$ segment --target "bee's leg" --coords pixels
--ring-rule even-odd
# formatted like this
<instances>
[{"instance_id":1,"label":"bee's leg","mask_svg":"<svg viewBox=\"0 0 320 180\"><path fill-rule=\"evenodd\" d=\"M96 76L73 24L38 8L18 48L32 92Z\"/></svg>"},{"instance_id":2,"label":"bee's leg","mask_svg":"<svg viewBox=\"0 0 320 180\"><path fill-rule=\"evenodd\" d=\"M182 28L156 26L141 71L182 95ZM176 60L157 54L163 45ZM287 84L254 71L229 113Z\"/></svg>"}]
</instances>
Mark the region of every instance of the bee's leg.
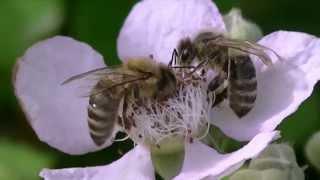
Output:
<instances>
[{"instance_id":1,"label":"bee's leg","mask_svg":"<svg viewBox=\"0 0 320 180\"><path fill-rule=\"evenodd\" d=\"M208 86L208 91L214 93L214 101L212 107L214 107L222 102L227 96L227 90L228 82L224 73L220 73L220 74L216 76L213 80L211 80Z\"/></svg>"},{"instance_id":2,"label":"bee's leg","mask_svg":"<svg viewBox=\"0 0 320 180\"><path fill-rule=\"evenodd\" d=\"M220 73L212 79L209 83L208 87L208 91L215 91L217 93L221 92L225 87L226 85L227 87L226 80L227 82L226 75L224 73Z\"/></svg>"},{"instance_id":3,"label":"bee's leg","mask_svg":"<svg viewBox=\"0 0 320 180\"><path fill-rule=\"evenodd\" d=\"M219 56L215 56L211 58L209 57L205 58L202 60L200 62L197 66L195 66L193 70L187 74L190 76L199 69L202 68L204 68L206 65L207 64L210 62L214 62L218 57Z\"/></svg>"},{"instance_id":4,"label":"bee's leg","mask_svg":"<svg viewBox=\"0 0 320 180\"><path fill-rule=\"evenodd\" d=\"M123 109L122 113L123 125L125 130L130 131L131 127L132 127L132 123L131 122L128 118L127 114L128 102L128 93L129 93L127 89L126 89L124 93L123 100Z\"/></svg>"},{"instance_id":5,"label":"bee's leg","mask_svg":"<svg viewBox=\"0 0 320 180\"><path fill-rule=\"evenodd\" d=\"M199 69L205 66L205 64L206 64L210 61L207 59L202 61L196 66L195 66L191 72L189 72L187 76L192 76L193 72L194 73Z\"/></svg>"},{"instance_id":6,"label":"bee's leg","mask_svg":"<svg viewBox=\"0 0 320 180\"><path fill-rule=\"evenodd\" d=\"M212 108L218 105L224 100L227 98L227 94L228 92L226 87L221 93L215 95L215 97L214 101L212 105Z\"/></svg>"}]
</instances>

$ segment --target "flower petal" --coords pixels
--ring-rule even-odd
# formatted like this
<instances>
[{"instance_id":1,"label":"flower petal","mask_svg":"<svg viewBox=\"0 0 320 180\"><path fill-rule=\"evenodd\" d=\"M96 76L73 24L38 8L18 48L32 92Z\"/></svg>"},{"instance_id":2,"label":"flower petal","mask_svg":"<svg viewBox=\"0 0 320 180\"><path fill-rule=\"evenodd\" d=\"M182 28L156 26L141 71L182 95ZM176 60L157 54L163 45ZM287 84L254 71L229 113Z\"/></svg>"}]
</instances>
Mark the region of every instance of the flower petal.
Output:
<instances>
[{"instance_id":1,"label":"flower petal","mask_svg":"<svg viewBox=\"0 0 320 180\"><path fill-rule=\"evenodd\" d=\"M145 148L141 146L137 146L126 154L120 159L116 161L109 165L103 166L83 168L73 168L57 170L43 170L39 175L46 180L98 180L108 179L115 180L129 180L133 179L146 180L151 180L155 179L153 166L152 165L149 151Z\"/></svg>"},{"instance_id":2,"label":"flower petal","mask_svg":"<svg viewBox=\"0 0 320 180\"><path fill-rule=\"evenodd\" d=\"M49 145L66 153L75 154L80 154L99 149L94 144L90 137L87 122L87 110L88 98L81 97L77 94L78 88L74 85L61 85L62 82L74 75L86 72L86 71L105 66L103 58L89 46L67 37L59 36L40 42L28 49L24 56L18 60L14 72L13 80L16 94L29 122L41 141L48 143Z\"/></svg>"},{"instance_id":3,"label":"flower petal","mask_svg":"<svg viewBox=\"0 0 320 180\"><path fill-rule=\"evenodd\" d=\"M199 179L212 176L209 179L213 178L218 176L225 175L226 172L231 173L230 169L231 170L237 170L233 167L238 167L246 160L257 156L260 152L264 150L271 141L279 135L277 131L271 132L261 133L254 137L251 142L239 150L229 154L220 154L213 149L199 142L195 142L187 145L186 150L186 154L184 164L181 173L173 180L188 180Z\"/></svg>"},{"instance_id":4,"label":"flower petal","mask_svg":"<svg viewBox=\"0 0 320 180\"><path fill-rule=\"evenodd\" d=\"M160 0L145 0L136 4L127 18L118 37L118 54L121 60L126 60L133 57L145 57L152 55L157 60L166 64L170 61L173 50L181 38L189 36L193 36L200 31L206 29L214 29L218 32L224 32L225 28L223 20L216 6L212 2L211 0Z\"/></svg>"},{"instance_id":5,"label":"flower petal","mask_svg":"<svg viewBox=\"0 0 320 180\"><path fill-rule=\"evenodd\" d=\"M291 114L296 111L300 104L311 95L314 85L320 78L320 46L320 41L313 36L304 33L280 31L271 34L263 38L259 43L267 47L272 49L280 55L284 59L280 61L271 54L270 55L273 59L274 63L273 67L263 66L261 62L255 58L253 59L256 65L258 88L257 97L254 108L244 117L240 119L236 117L227 104L221 105L227 108L216 108L212 113L212 123L216 125L224 131L228 135L238 140L242 141L249 140L260 132L273 131L281 121Z\"/></svg>"}]
</instances>

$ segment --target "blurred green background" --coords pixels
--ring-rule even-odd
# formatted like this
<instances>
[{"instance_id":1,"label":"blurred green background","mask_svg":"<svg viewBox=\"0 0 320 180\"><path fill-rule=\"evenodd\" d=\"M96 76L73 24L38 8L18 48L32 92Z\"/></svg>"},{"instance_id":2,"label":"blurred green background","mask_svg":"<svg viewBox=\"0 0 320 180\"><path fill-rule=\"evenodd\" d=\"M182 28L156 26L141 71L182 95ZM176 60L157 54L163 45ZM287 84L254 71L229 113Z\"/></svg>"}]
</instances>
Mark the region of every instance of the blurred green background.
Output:
<instances>
[{"instance_id":1,"label":"blurred green background","mask_svg":"<svg viewBox=\"0 0 320 180\"><path fill-rule=\"evenodd\" d=\"M58 34L67 35L88 43L103 54L109 65L118 63L116 51L116 39L123 22L131 8L138 1L72 0L0 0L0 108L1 119L0 132L0 180L40 179L36 176L42 167L58 168L101 165L107 164L120 157L121 153L127 151L132 145L128 143L116 143L112 147L99 152L80 156L70 156L57 151L40 142L27 123L24 115L18 105L11 84L11 71L17 57L21 56L28 47L38 40ZM314 0L301 1L297 0L261 0L257 1L249 0L215 0L217 5L224 14L234 6L241 8L244 16L257 23L263 30L265 34L281 29L286 30L301 31L320 36L319 12L320 1ZM303 149L307 139L315 132L320 129L320 113L319 109L320 101L319 84L313 94L300 108L298 112L291 116L280 126L284 140L293 145L295 149L301 166L308 164ZM320 179L315 170L310 165L305 172L308 180Z\"/></svg>"}]
</instances>

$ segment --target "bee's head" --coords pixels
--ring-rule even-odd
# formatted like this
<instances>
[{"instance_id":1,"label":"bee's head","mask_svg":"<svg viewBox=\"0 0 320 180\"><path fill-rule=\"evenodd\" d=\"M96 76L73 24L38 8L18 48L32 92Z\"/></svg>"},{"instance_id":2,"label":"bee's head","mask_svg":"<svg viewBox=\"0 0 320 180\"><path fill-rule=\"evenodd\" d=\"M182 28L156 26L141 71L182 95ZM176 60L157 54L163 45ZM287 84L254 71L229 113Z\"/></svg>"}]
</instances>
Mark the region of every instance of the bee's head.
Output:
<instances>
[{"instance_id":1,"label":"bee's head","mask_svg":"<svg viewBox=\"0 0 320 180\"><path fill-rule=\"evenodd\" d=\"M185 38L180 41L178 47L178 64L183 65L190 65L193 61L196 56L196 50L190 38Z\"/></svg>"}]
</instances>

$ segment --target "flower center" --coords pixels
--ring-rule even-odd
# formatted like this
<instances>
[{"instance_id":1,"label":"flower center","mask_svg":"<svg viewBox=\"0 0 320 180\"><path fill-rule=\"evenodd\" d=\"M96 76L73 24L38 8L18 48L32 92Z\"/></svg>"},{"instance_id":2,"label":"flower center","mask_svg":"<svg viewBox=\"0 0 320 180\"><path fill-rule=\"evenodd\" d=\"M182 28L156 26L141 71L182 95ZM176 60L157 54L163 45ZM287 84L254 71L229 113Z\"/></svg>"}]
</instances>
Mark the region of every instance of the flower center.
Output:
<instances>
[{"instance_id":1,"label":"flower center","mask_svg":"<svg viewBox=\"0 0 320 180\"><path fill-rule=\"evenodd\" d=\"M139 144L144 144L152 146L159 146L162 140L170 138L182 138L191 141L194 139L201 139L208 133L209 125L209 112L213 104L213 99L211 95L207 93L207 83L204 81L195 81L198 83L188 83L179 86L176 95L164 101L157 101L150 99L146 99L141 102L134 101L130 101L127 110L127 118L131 121L133 125L127 133L133 141Z\"/></svg>"}]
</instances>

